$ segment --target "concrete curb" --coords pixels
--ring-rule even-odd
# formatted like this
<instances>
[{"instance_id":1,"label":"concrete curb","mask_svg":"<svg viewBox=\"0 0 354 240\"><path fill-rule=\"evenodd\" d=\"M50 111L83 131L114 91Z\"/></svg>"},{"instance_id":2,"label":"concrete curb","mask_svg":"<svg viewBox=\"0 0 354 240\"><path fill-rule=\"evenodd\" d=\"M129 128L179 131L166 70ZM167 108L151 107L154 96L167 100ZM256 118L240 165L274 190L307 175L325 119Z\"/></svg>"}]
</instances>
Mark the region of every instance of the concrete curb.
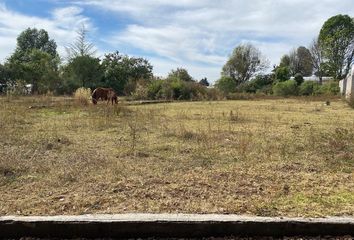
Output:
<instances>
[{"instance_id":1,"label":"concrete curb","mask_svg":"<svg viewBox=\"0 0 354 240\"><path fill-rule=\"evenodd\" d=\"M43 238L130 238L157 237L191 238L200 237L251 236L271 236L275 237L288 236L342 236L349 235L354 236L354 217L304 218L258 217L231 215L205 214L120 214L106 215L97 215L61 216L6 216L0 217L0 238L38 237Z\"/></svg>"}]
</instances>

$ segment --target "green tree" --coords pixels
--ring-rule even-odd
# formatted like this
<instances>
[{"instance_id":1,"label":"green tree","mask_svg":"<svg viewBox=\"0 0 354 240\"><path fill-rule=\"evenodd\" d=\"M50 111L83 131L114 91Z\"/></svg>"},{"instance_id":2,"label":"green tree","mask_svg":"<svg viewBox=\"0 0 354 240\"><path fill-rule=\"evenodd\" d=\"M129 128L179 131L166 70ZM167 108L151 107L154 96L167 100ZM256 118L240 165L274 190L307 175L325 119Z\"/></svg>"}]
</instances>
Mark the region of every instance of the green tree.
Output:
<instances>
[{"instance_id":1,"label":"green tree","mask_svg":"<svg viewBox=\"0 0 354 240\"><path fill-rule=\"evenodd\" d=\"M84 56L78 56L70 60L68 64L63 68L62 78L64 79L64 89L60 90L63 92L70 93L74 92L77 88L81 87L90 88L95 88L102 83L103 75L103 69L100 63L100 59L86 55Z\"/></svg>"},{"instance_id":2,"label":"green tree","mask_svg":"<svg viewBox=\"0 0 354 240\"><path fill-rule=\"evenodd\" d=\"M354 20L347 15L337 15L328 19L323 25L320 32L319 37L320 45L322 46L323 50L324 57L328 60L329 66L329 71L332 77L337 79L341 79L345 77L349 72L354 56Z\"/></svg>"},{"instance_id":3,"label":"green tree","mask_svg":"<svg viewBox=\"0 0 354 240\"><path fill-rule=\"evenodd\" d=\"M171 72L169 73L167 78L174 78L179 79L186 82L190 82L194 80L193 79L189 74L187 70L183 68L178 68L175 70L171 70Z\"/></svg>"},{"instance_id":4,"label":"green tree","mask_svg":"<svg viewBox=\"0 0 354 240\"><path fill-rule=\"evenodd\" d=\"M121 94L124 92L125 87L129 81L136 83L137 80L144 79L148 79L152 77L152 72L153 68L149 61L145 59L141 58L130 57L126 55L122 55L117 51L113 53L106 54L102 62L102 66L104 70L104 85L113 88Z\"/></svg>"},{"instance_id":5,"label":"green tree","mask_svg":"<svg viewBox=\"0 0 354 240\"><path fill-rule=\"evenodd\" d=\"M299 87L304 81L304 80L303 76L299 73L297 73L296 75L295 73L294 79L296 82Z\"/></svg>"},{"instance_id":6,"label":"green tree","mask_svg":"<svg viewBox=\"0 0 354 240\"><path fill-rule=\"evenodd\" d=\"M285 66L283 67L276 67L275 74L275 80L281 82L289 80L291 75L290 72L290 71L289 67Z\"/></svg>"},{"instance_id":7,"label":"green tree","mask_svg":"<svg viewBox=\"0 0 354 240\"><path fill-rule=\"evenodd\" d=\"M251 44L247 43L248 44L242 44L235 48L232 53L227 62L223 67L222 72L222 76L231 77L235 82L237 86L247 81L256 74L261 72L267 68L270 63L264 58L259 50Z\"/></svg>"},{"instance_id":8,"label":"green tree","mask_svg":"<svg viewBox=\"0 0 354 240\"><path fill-rule=\"evenodd\" d=\"M17 46L15 52L15 56L17 57L21 57L23 62L24 61L28 60L26 58L31 51L33 49L37 49L43 52L45 52L49 54L52 58L57 58L58 54L56 50L57 46L54 40L49 38L48 32L46 30L42 29L39 30L35 28L27 28L25 31L21 32L19 36L17 38Z\"/></svg>"},{"instance_id":9,"label":"green tree","mask_svg":"<svg viewBox=\"0 0 354 240\"><path fill-rule=\"evenodd\" d=\"M286 55L283 55L280 61L280 62L279 66L282 67L289 67L290 65L290 56L288 54L284 54Z\"/></svg>"},{"instance_id":10,"label":"green tree","mask_svg":"<svg viewBox=\"0 0 354 240\"><path fill-rule=\"evenodd\" d=\"M48 90L53 91L57 88L60 83L57 67L59 63L59 57L53 59L49 53L37 49L33 49L28 55L28 61L23 63L24 75L24 79L28 79L31 83L38 93L46 93Z\"/></svg>"},{"instance_id":11,"label":"green tree","mask_svg":"<svg viewBox=\"0 0 354 240\"><path fill-rule=\"evenodd\" d=\"M60 62L58 54L56 50L56 44L54 40L49 39L48 33L43 29L40 30L28 28L19 35L17 39L17 46L14 53L10 57L6 63L11 74L12 81L19 79L23 80L27 83L33 84L33 90L36 92L44 92L48 90L52 90L52 81L57 81L58 77L58 66Z\"/></svg>"},{"instance_id":12,"label":"green tree","mask_svg":"<svg viewBox=\"0 0 354 240\"><path fill-rule=\"evenodd\" d=\"M237 87L235 80L233 78L226 76L222 76L215 84L216 88L217 88L221 91L225 93L229 93L237 91L236 90L236 85Z\"/></svg>"}]
</instances>

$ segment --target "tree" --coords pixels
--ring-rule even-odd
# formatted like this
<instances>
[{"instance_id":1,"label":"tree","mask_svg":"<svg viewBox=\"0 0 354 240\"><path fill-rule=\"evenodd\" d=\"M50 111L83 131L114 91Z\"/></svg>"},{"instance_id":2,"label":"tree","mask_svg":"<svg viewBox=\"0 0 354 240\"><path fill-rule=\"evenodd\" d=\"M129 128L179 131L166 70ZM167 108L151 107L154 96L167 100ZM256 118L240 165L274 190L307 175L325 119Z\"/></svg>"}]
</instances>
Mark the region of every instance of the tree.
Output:
<instances>
[{"instance_id":1,"label":"tree","mask_svg":"<svg viewBox=\"0 0 354 240\"><path fill-rule=\"evenodd\" d=\"M289 67L286 66L282 67L278 67L280 66L276 67L275 74L275 80L281 82L289 80L291 75L290 72L290 71Z\"/></svg>"},{"instance_id":2,"label":"tree","mask_svg":"<svg viewBox=\"0 0 354 240\"><path fill-rule=\"evenodd\" d=\"M53 59L49 53L37 49L33 49L28 55L28 61L23 63L22 66L24 70L24 79L31 83L34 89L39 93L45 93L48 91L54 91L58 86L60 82L57 67L59 63L59 57Z\"/></svg>"},{"instance_id":3,"label":"tree","mask_svg":"<svg viewBox=\"0 0 354 240\"><path fill-rule=\"evenodd\" d=\"M216 82L215 86L220 90L225 93L228 93L235 92L237 86L235 80L232 78L227 76L223 76Z\"/></svg>"},{"instance_id":4,"label":"tree","mask_svg":"<svg viewBox=\"0 0 354 240\"><path fill-rule=\"evenodd\" d=\"M62 89L62 92L70 93L74 92L77 88L81 87L90 88L96 88L102 82L103 76L103 69L100 63L100 59L86 55L84 56L78 56L70 60L69 62L63 69L64 89Z\"/></svg>"},{"instance_id":5,"label":"tree","mask_svg":"<svg viewBox=\"0 0 354 240\"><path fill-rule=\"evenodd\" d=\"M10 77L9 70L6 66L7 65L4 65L0 64L0 84L7 84L9 81Z\"/></svg>"},{"instance_id":6,"label":"tree","mask_svg":"<svg viewBox=\"0 0 354 240\"><path fill-rule=\"evenodd\" d=\"M169 73L167 78L176 78L186 82L190 82L194 80L193 79L189 74L187 70L183 68L178 68L175 70L171 70L171 72Z\"/></svg>"},{"instance_id":7,"label":"tree","mask_svg":"<svg viewBox=\"0 0 354 240\"><path fill-rule=\"evenodd\" d=\"M350 70L350 68L353 62L354 54L354 20L347 15L337 15L328 19L323 25L320 32L319 37L320 44L323 49L323 55L328 61L329 65L329 69L331 76L337 79L341 79L347 76Z\"/></svg>"},{"instance_id":8,"label":"tree","mask_svg":"<svg viewBox=\"0 0 354 240\"><path fill-rule=\"evenodd\" d=\"M296 75L295 73L294 79L296 82L299 87L304 81L304 80L303 76L299 73L297 73Z\"/></svg>"},{"instance_id":9,"label":"tree","mask_svg":"<svg viewBox=\"0 0 354 240\"><path fill-rule=\"evenodd\" d=\"M23 80L27 83L33 84L33 92L52 90L48 88L52 83L44 83L44 81L51 81L54 79L58 79L58 74L59 56L56 50L56 44L54 40L49 39L48 33L43 29L40 30L28 28L19 35L17 39L17 46L15 52L10 57L6 63L10 72L12 81L19 79Z\"/></svg>"},{"instance_id":10,"label":"tree","mask_svg":"<svg viewBox=\"0 0 354 240\"><path fill-rule=\"evenodd\" d=\"M207 87L210 85L206 77L202 79L199 81L199 84Z\"/></svg>"},{"instance_id":11,"label":"tree","mask_svg":"<svg viewBox=\"0 0 354 240\"><path fill-rule=\"evenodd\" d=\"M312 75L313 69L313 68L310 51L305 47L301 46L296 49L292 50L288 56L288 65L286 65L283 61L283 65L289 67L291 75L293 76L298 73L304 76L308 76Z\"/></svg>"},{"instance_id":12,"label":"tree","mask_svg":"<svg viewBox=\"0 0 354 240\"><path fill-rule=\"evenodd\" d=\"M33 49L37 49L43 52L45 52L49 54L52 58L57 58L58 54L56 50L57 46L54 40L53 39L49 39L49 36L47 31L43 29L38 30L35 28L27 28L25 31L21 32L19 36L17 38L17 46L15 52L15 56L20 57L22 57L21 61L27 61L26 56L28 56L28 53Z\"/></svg>"},{"instance_id":13,"label":"tree","mask_svg":"<svg viewBox=\"0 0 354 240\"><path fill-rule=\"evenodd\" d=\"M69 60L78 57L89 56L94 57L96 51L93 44L87 41L87 35L88 31L85 26L84 24L76 31L77 35L75 42L66 47L65 48L68 56L67 57Z\"/></svg>"},{"instance_id":14,"label":"tree","mask_svg":"<svg viewBox=\"0 0 354 240\"><path fill-rule=\"evenodd\" d=\"M141 58L130 57L126 55L122 55L117 51L113 53L106 54L102 62L102 66L104 70L104 82L105 86L114 88L118 93L122 94L126 85L130 80L134 85L138 79L150 79L152 76L152 72L153 68L149 61L145 59Z\"/></svg>"},{"instance_id":15,"label":"tree","mask_svg":"<svg viewBox=\"0 0 354 240\"><path fill-rule=\"evenodd\" d=\"M261 72L267 68L270 63L264 58L259 50L251 44L247 43L248 44L242 44L235 48L226 64L223 67L222 72L222 76L231 77L235 82L237 86L247 81L256 74Z\"/></svg>"},{"instance_id":16,"label":"tree","mask_svg":"<svg viewBox=\"0 0 354 240\"><path fill-rule=\"evenodd\" d=\"M289 67L290 65L290 56L288 54L284 54L286 55L283 55L280 61L280 62L279 66L282 67Z\"/></svg>"},{"instance_id":17,"label":"tree","mask_svg":"<svg viewBox=\"0 0 354 240\"><path fill-rule=\"evenodd\" d=\"M310 45L309 49L311 54L311 59L312 63L315 73L315 75L319 77L319 84L322 85L322 78L324 73L323 64L324 63L323 56L323 51L322 47L318 38L315 38Z\"/></svg>"}]
</instances>

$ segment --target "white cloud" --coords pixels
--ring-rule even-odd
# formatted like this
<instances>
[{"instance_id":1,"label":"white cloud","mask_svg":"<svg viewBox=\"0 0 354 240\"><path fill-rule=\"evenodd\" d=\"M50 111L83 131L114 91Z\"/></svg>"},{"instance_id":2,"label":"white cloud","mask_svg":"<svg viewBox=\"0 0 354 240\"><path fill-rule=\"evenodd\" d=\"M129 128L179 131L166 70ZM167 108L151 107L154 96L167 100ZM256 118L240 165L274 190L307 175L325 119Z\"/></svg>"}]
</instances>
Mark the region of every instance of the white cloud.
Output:
<instances>
[{"instance_id":1,"label":"white cloud","mask_svg":"<svg viewBox=\"0 0 354 240\"><path fill-rule=\"evenodd\" d=\"M308 45L312 39L316 36L325 20L336 14L345 14L354 15L354 0L326 0L319 2L315 0L255 0L251 1L233 0L191 0L175 1L153 0L147 1L133 0L129 1L119 0L114 1L108 0L87 0L85 1L76 1L76 4L93 7L129 18L133 23L129 24L122 30L112 32L112 37L106 40L116 47L131 49L140 49L147 53L156 55L155 64L155 70L167 72L166 68L171 69L183 65L191 71L200 71L204 73L194 74L201 76L205 73L212 81L216 79L228 55L237 44L247 41L254 43L270 60L272 64L276 64L282 55L299 45ZM160 60L156 61L159 56Z\"/></svg>"},{"instance_id":2,"label":"white cloud","mask_svg":"<svg viewBox=\"0 0 354 240\"><path fill-rule=\"evenodd\" d=\"M83 24L89 29L92 29L92 25L89 18L82 15L82 9L79 7L67 7L55 9L51 14L51 18L43 18L25 15L9 10L4 4L0 4L0 45L1 49L0 56L1 61L5 60L14 50L16 46L16 38L22 31L29 27L34 28L44 29L49 32L49 36L55 40L58 46L58 52L63 56L65 56L65 46L72 42L76 36L76 29Z\"/></svg>"},{"instance_id":3,"label":"white cloud","mask_svg":"<svg viewBox=\"0 0 354 240\"><path fill-rule=\"evenodd\" d=\"M58 44L60 53L64 52L64 46L73 41L75 34L75 27L84 22L93 31L97 30L99 37L100 29L95 29L92 23L95 19L90 19L84 15L83 9L90 8L91 12L99 12L111 17L111 21L124 19L124 23L119 22L119 29L111 29L93 43L100 44L99 53L105 52L109 49L116 49L123 53L134 54L148 58L154 65L155 73L165 75L172 69L179 67L186 67L194 77L199 78L206 76L211 80L216 80L227 57L240 42L251 42L262 51L265 56L274 64L278 63L281 56L299 45L308 45L317 34L325 20L336 14L346 14L354 16L354 0L325 0L321 1L313 0L254 0L250 1L236 0L181 0L177 1L157 0L65 0L52 0L68 7L54 9L49 18L41 18L21 14L8 10L4 4L0 5L0 47L6 51L0 52L0 59L4 59L14 48L17 35L27 27L45 28ZM105 41L108 45L102 45Z\"/></svg>"}]
</instances>

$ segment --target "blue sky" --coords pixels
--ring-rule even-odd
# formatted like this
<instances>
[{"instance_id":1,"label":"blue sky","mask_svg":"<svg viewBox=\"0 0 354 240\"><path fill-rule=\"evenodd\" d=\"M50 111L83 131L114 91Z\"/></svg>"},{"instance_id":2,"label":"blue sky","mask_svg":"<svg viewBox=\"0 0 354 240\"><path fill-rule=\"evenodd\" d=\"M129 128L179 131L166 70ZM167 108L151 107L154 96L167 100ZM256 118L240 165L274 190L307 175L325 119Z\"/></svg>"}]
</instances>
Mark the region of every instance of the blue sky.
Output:
<instances>
[{"instance_id":1,"label":"blue sky","mask_svg":"<svg viewBox=\"0 0 354 240\"><path fill-rule=\"evenodd\" d=\"M239 0L181 0L177 1L161 0L51 0L0 0L0 61L3 62L13 51L16 45L16 38L19 33L28 27L44 28L57 43L59 53L65 58L65 46L74 41L77 29L83 24L89 29L89 39L97 47L97 57L101 57L106 53L117 50L125 54L147 58L153 64L155 75L164 76L172 69L183 67L187 69L194 78L199 79L206 77L212 82L219 78L221 69L234 47L243 42L252 42L273 65L277 63L282 55L287 53L293 48L302 45L307 46L318 33L324 21L335 14L347 14L354 17L354 0L325 0L321 1L313 0L251 0L247 1Z\"/></svg>"}]
</instances>

